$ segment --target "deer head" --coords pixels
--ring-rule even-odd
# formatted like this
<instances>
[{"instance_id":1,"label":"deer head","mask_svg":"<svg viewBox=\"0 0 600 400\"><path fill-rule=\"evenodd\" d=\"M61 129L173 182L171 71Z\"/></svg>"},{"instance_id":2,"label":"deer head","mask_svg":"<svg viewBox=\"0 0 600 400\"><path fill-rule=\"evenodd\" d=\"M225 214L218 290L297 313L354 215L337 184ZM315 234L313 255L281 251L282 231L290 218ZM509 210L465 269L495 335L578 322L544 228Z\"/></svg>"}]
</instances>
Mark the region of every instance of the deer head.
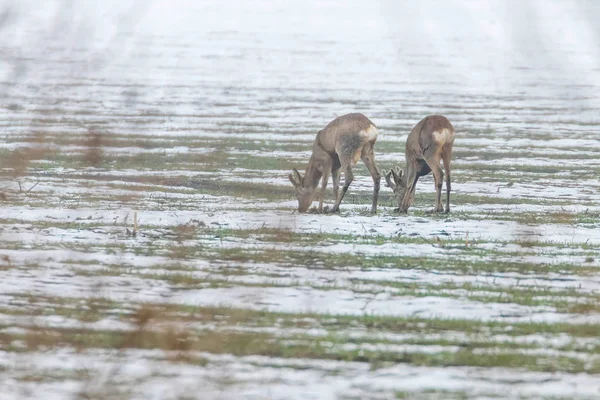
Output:
<instances>
[{"instance_id":1,"label":"deer head","mask_svg":"<svg viewBox=\"0 0 600 400\"><path fill-rule=\"evenodd\" d=\"M401 211L405 211L408 207L407 202L406 195L407 187L406 176L404 176L403 171L398 165L395 169L391 169L385 176L387 186L391 188L398 202L399 207Z\"/></svg>"},{"instance_id":2,"label":"deer head","mask_svg":"<svg viewBox=\"0 0 600 400\"><path fill-rule=\"evenodd\" d=\"M304 178L294 167L292 173L288 177L295 188L295 194L299 202L298 211L302 213L308 209L312 203L315 191L315 187L311 183L306 183Z\"/></svg>"}]
</instances>

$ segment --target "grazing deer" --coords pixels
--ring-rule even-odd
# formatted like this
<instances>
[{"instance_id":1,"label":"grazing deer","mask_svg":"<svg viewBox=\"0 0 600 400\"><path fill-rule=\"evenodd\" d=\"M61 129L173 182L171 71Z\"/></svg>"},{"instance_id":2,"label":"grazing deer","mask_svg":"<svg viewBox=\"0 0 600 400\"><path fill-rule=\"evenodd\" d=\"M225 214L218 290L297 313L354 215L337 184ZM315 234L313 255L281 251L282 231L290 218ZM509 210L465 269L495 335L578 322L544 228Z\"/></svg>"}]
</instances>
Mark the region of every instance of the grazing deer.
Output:
<instances>
[{"instance_id":1,"label":"grazing deer","mask_svg":"<svg viewBox=\"0 0 600 400\"><path fill-rule=\"evenodd\" d=\"M455 137L455 132L453 126L445 116L433 115L424 118L412 129L407 139L405 152L406 162L406 168L404 172L398 167L391 170L385 175L387 186L391 187L397 199L400 212L406 212L413 202L416 184L419 178L433 171L436 191L435 206L433 212L444 212L441 196L444 174L440 166L440 160L442 160L446 174L446 213L450 212L450 193L451 189L450 176L452 149Z\"/></svg>"},{"instance_id":2,"label":"grazing deer","mask_svg":"<svg viewBox=\"0 0 600 400\"><path fill-rule=\"evenodd\" d=\"M313 152L303 177L295 168L289 178L294 187L299 204L298 211L305 212L310 206L320 179L322 180L322 185L318 211L323 213L323 202L330 171L332 176L335 202L331 212L339 212L339 206L353 179L352 167L361 159L369 170L374 182L374 188L371 213L376 212L381 175L376 165L374 155L374 147L378 134L378 129L367 117L359 113L351 113L339 117L330 122L324 129L318 132L313 145ZM345 182L340 196L339 189L341 169L345 175Z\"/></svg>"}]
</instances>

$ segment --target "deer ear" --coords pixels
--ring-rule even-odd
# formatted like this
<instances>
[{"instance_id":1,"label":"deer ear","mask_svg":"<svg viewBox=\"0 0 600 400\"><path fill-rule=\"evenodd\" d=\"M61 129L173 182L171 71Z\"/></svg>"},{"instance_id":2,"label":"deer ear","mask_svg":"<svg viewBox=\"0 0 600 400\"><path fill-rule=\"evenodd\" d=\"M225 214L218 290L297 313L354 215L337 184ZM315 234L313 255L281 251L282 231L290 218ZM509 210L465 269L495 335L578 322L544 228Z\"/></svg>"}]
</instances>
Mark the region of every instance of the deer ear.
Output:
<instances>
[{"instance_id":1,"label":"deer ear","mask_svg":"<svg viewBox=\"0 0 600 400\"><path fill-rule=\"evenodd\" d=\"M385 179L388 187L390 187L393 191L396 185L392 182L391 178L393 171L394 170L390 170L386 175L385 173Z\"/></svg>"},{"instance_id":2,"label":"deer ear","mask_svg":"<svg viewBox=\"0 0 600 400\"><path fill-rule=\"evenodd\" d=\"M398 177L402 177L403 173L403 171L398 165L396 168L396 172L398 176Z\"/></svg>"}]
</instances>

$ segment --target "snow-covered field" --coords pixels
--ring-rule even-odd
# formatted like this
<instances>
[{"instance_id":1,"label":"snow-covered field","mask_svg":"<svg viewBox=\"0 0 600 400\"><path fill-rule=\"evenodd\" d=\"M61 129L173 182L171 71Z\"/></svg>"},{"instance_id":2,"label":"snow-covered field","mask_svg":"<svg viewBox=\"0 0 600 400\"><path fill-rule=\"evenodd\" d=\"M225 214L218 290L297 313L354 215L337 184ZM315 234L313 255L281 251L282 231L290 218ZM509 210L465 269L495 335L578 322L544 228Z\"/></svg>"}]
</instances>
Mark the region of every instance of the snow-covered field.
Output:
<instances>
[{"instance_id":1,"label":"snow-covered field","mask_svg":"<svg viewBox=\"0 0 600 400\"><path fill-rule=\"evenodd\" d=\"M592 1L300 1L272 2L156 0L95 2L0 0L0 398L239 399L380 399L600 398L600 95L599 3ZM407 215L396 215L390 189L382 187L378 215L369 215L372 180L361 164L338 215L298 214L288 174L292 167L304 169L315 133L337 115L362 111L380 127L376 158L382 171L404 163L404 142L409 131L425 114L446 114L457 130L453 161L452 214L432 216L433 178L419 180L416 203Z\"/></svg>"}]
</instances>

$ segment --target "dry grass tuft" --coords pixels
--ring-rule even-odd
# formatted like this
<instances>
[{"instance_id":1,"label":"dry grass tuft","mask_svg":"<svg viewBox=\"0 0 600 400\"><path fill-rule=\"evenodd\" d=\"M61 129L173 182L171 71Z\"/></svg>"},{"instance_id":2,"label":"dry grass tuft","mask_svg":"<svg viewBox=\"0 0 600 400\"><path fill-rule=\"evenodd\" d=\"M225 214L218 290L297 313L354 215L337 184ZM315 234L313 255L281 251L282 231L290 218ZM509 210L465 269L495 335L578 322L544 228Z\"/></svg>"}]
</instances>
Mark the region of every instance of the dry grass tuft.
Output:
<instances>
[{"instance_id":1,"label":"dry grass tuft","mask_svg":"<svg viewBox=\"0 0 600 400\"><path fill-rule=\"evenodd\" d=\"M90 130L89 137L85 144L87 148L84 158L89 165L94 167L98 167L101 165L103 158L103 152L102 148L103 144L103 135L96 131Z\"/></svg>"},{"instance_id":2,"label":"dry grass tuft","mask_svg":"<svg viewBox=\"0 0 600 400\"><path fill-rule=\"evenodd\" d=\"M6 166L12 170L12 177L17 178L26 175L31 162L44 159L49 155L54 152L47 143L45 134L40 132L34 132L30 140L31 146L17 149L11 152L7 158L7 162Z\"/></svg>"}]
</instances>

